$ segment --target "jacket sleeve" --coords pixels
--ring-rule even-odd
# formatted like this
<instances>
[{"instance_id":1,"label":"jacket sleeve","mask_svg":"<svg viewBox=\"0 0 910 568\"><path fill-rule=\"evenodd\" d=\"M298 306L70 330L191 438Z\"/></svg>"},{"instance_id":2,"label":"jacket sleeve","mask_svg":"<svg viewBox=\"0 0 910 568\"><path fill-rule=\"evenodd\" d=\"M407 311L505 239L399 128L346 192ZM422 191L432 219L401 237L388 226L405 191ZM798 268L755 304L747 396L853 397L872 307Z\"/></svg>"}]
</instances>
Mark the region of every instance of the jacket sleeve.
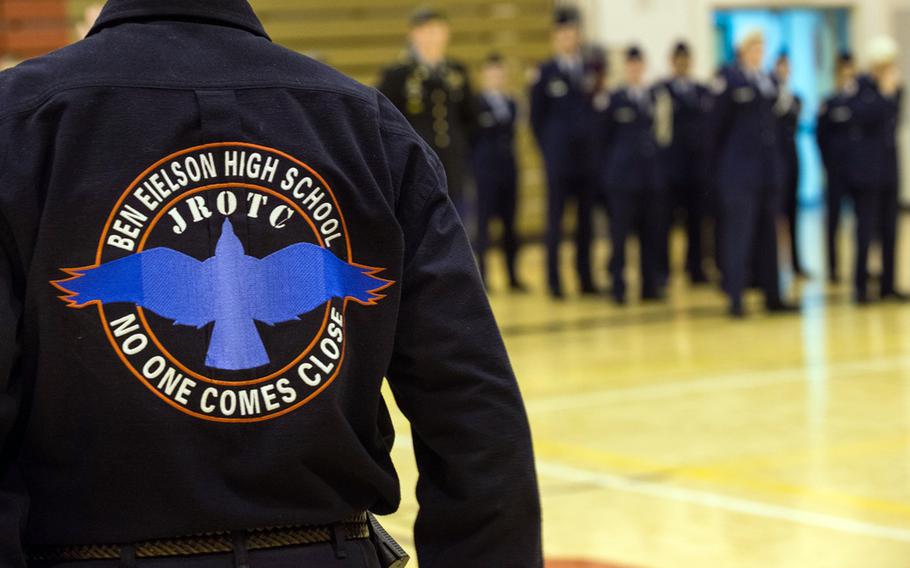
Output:
<instances>
[{"instance_id":1,"label":"jacket sleeve","mask_svg":"<svg viewBox=\"0 0 910 568\"><path fill-rule=\"evenodd\" d=\"M6 227L0 213L0 566L12 568L22 568L26 566L23 550L23 537L28 507L28 497L18 468L19 440L20 436L16 434L21 398L21 382L17 380L20 345L19 329L22 310L19 279Z\"/></svg>"},{"instance_id":2,"label":"jacket sleeve","mask_svg":"<svg viewBox=\"0 0 910 568\"><path fill-rule=\"evenodd\" d=\"M448 195L441 162L429 148L414 134L398 138L399 153L408 155L400 179L400 195L396 207L405 245L401 295L394 353L386 376L399 406L410 422L419 475L416 493L420 507L415 527L416 545L421 568L460 566L519 566L526 568L542 567L539 500L529 424L515 377L481 281L468 239Z\"/></svg>"},{"instance_id":3,"label":"jacket sleeve","mask_svg":"<svg viewBox=\"0 0 910 568\"><path fill-rule=\"evenodd\" d=\"M464 95L459 105L460 119L468 134L469 143L473 138L473 134L477 127L477 119L478 115L477 102L469 74L466 69L464 72L465 81L464 90Z\"/></svg>"},{"instance_id":4,"label":"jacket sleeve","mask_svg":"<svg viewBox=\"0 0 910 568\"><path fill-rule=\"evenodd\" d=\"M531 85L529 94L530 104L530 122L533 133L539 145L543 143L543 130L546 117L548 111L547 107L548 101L545 90L545 86L540 69L538 70L536 79Z\"/></svg>"},{"instance_id":5,"label":"jacket sleeve","mask_svg":"<svg viewBox=\"0 0 910 568\"><path fill-rule=\"evenodd\" d=\"M721 150L729 134L733 103L731 96L731 90L727 83L727 77L722 69L716 75L712 89L713 104L708 119L709 126L708 147L708 159L712 172L716 173L720 157Z\"/></svg>"},{"instance_id":6,"label":"jacket sleeve","mask_svg":"<svg viewBox=\"0 0 910 568\"><path fill-rule=\"evenodd\" d=\"M817 120L816 131L816 141L821 157L823 165L828 169L830 166L830 148L828 144L829 140L830 113L832 101L828 100L823 104Z\"/></svg>"},{"instance_id":7,"label":"jacket sleeve","mask_svg":"<svg viewBox=\"0 0 910 568\"><path fill-rule=\"evenodd\" d=\"M614 119L616 98L612 93L609 97L607 105L600 114L600 119L597 124L600 132L600 146L602 149L602 156L605 162L609 161L609 157L613 149L613 143L616 124Z\"/></svg>"}]
</instances>

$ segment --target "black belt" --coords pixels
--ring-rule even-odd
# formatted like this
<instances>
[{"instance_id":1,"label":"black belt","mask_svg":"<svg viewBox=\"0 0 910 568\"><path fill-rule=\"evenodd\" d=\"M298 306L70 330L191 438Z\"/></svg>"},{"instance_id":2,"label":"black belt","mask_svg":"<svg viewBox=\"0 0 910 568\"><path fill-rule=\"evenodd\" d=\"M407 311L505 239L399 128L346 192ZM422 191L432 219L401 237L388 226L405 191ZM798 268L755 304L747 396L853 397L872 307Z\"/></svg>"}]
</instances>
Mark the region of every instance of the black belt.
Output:
<instances>
[{"instance_id":1,"label":"black belt","mask_svg":"<svg viewBox=\"0 0 910 568\"><path fill-rule=\"evenodd\" d=\"M349 540L370 538L370 525L365 511L337 524L316 526L292 525L252 529L240 532L245 533L246 549L266 549L290 546L333 542L339 535ZM135 542L127 544L134 549L136 558L183 556L233 552L238 532L220 531L186 536ZM29 560L65 561L119 559L124 545L114 544L100 545L48 546L28 548Z\"/></svg>"}]
</instances>

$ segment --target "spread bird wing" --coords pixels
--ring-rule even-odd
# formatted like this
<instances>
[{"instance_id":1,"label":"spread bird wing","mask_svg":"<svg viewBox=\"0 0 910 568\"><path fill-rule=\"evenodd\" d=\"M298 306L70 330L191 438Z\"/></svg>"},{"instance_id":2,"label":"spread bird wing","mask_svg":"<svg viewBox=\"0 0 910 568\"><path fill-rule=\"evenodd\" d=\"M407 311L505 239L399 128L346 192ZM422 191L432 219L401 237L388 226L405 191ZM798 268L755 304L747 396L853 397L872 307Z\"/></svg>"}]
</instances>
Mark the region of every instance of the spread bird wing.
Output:
<instances>
[{"instance_id":1,"label":"spread bird wing","mask_svg":"<svg viewBox=\"0 0 910 568\"><path fill-rule=\"evenodd\" d=\"M328 250L310 243L297 243L262 259L257 265L257 279L263 291L257 295L252 311L254 319L271 325L296 319L335 298L349 298L364 304L372 304L384 297L378 293L391 285L390 281L374 276L382 270L350 264L340 259Z\"/></svg>"},{"instance_id":2,"label":"spread bird wing","mask_svg":"<svg viewBox=\"0 0 910 568\"><path fill-rule=\"evenodd\" d=\"M131 303L149 310L162 317L173 320L177 324L201 327L214 319L208 270L203 263L189 256L167 248L156 248L93 267L65 270L72 278L54 282L56 287L67 294L62 298L75 307L83 307L90 303Z\"/></svg>"}]
</instances>

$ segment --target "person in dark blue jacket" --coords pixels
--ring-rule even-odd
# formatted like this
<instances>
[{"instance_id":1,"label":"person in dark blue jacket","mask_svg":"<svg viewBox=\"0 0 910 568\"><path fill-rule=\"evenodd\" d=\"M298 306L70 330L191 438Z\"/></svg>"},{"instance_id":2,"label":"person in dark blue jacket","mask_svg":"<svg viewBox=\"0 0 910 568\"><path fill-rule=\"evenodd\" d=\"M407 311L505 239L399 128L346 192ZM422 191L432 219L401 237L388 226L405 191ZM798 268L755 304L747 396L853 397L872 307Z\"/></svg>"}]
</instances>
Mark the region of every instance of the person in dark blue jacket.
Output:
<instances>
[{"instance_id":1,"label":"person in dark blue jacket","mask_svg":"<svg viewBox=\"0 0 910 568\"><path fill-rule=\"evenodd\" d=\"M882 268L880 287L880 299L907 300L906 296L895 288L895 250L897 242L897 221L899 205L899 177L897 135L903 91L898 73L897 60L898 51L894 41L886 37L880 37L873 41L870 51L870 72L858 78L856 93L849 99L848 106L852 115L852 127L849 178L856 207L857 224L856 231L856 265L854 279L856 303L863 304L868 303L868 253L873 241L878 240L881 246Z\"/></svg>"},{"instance_id":2,"label":"person in dark blue jacket","mask_svg":"<svg viewBox=\"0 0 910 568\"><path fill-rule=\"evenodd\" d=\"M478 274L470 243L448 194L441 159L384 96L320 63L272 43L246 0L110 0L85 40L0 73L0 348L0 565L4 568L157 567L383 567L374 541L383 540L367 513L390 514L400 506L400 485L390 454L395 432L381 390L385 379L412 427L409 431L419 470L415 543L421 566L542 566L539 502L529 425L513 371Z\"/></svg>"},{"instance_id":3,"label":"person in dark blue jacket","mask_svg":"<svg viewBox=\"0 0 910 568\"><path fill-rule=\"evenodd\" d=\"M782 206L782 213L786 219L789 230L790 259L794 273L799 277L808 277L801 261L799 246L798 202L800 165L797 141L802 104L801 98L792 92L789 84L791 73L790 55L784 52L778 56L775 65L773 78L778 90L778 97L774 110L779 119L780 131L779 139L784 169L784 180Z\"/></svg>"},{"instance_id":4,"label":"person in dark blue jacket","mask_svg":"<svg viewBox=\"0 0 910 568\"><path fill-rule=\"evenodd\" d=\"M546 235L548 284L551 295L558 300L565 296L560 273L560 248L563 237L563 218L566 204L574 198L577 208L577 220L575 229L576 267L582 294L594 294L598 292L593 282L591 269L592 213L596 191L593 100L602 77L600 62L586 54L581 42L580 15L575 8L561 8L556 10L553 37L555 56L540 65L530 91L530 119L533 132L543 155L547 178L547 214Z\"/></svg>"},{"instance_id":5,"label":"person in dark blue jacket","mask_svg":"<svg viewBox=\"0 0 910 568\"><path fill-rule=\"evenodd\" d=\"M853 114L849 104L857 89L856 78L856 69L852 54L843 52L838 58L836 64L836 90L821 105L817 123L816 137L826 174L826 234L828 269L828 278L832 284L840 281L838 236L844 203L849 197L849 186L848 179L851 175L849 168L851 161L851 134L853 122Z\"/></svg>"},{"instance_id":6,"label":"person in dark blue jacket","mask_svg":"<svg viewBox=\"0 0 910 568\"><path fill-rule=\"evenodd\" d=\"M687 239L686 270L692 283L698 284L708 282L704 267L703 233L704 221L707 211L708 162L707 149L708 123L711 106L711 95L708 88L691 77L692 57L689 45L683 41L675 45L671 55L672 75L660 84L672 98L673 106L672 141L664 150L663 155L671 207L684 213Z\"/></svg>"},{"instance_id":7,"label":"person in dark blue jacket","mask_svg":"<svg viewBox=\"0 0 910 568\"><path fill-rule=\"evenodd\" d=\"M476 98L475 107L478 113L472 142L474 173L477 187L478 219L475 248L481 273L486 281L486 266L485 257L489 244L489 225L492 220L499 219L502 224L502 242L505 254L510 290L523 293L527 289L518 277L517 264L519 244L515 228L515 222L518 194L518 175L514 144L518 108L514 99L505 92L506 82L506 69L504 60L500 54L491 54L484 63L482 71L482 89Z\"/></svg>"},{"instance_id":8,"label":"person in dark blue jacket","mask_svg":"<svg viewBox=\"0 0 910 568\"><path fill-rule=\"evenodd\" d=\"M604 186L610 213L610 237L612 248L609 267L612 283L611 294L619 305L626 303L626 244L633 232L639 236L642 291L641 295L644 300L661 300L663 286L660 263L660 239L666 239L664 220L665 216L666 186L660 157L661 143L669 143L669 139L659 139L670 134L658 132L656 117L662 104L666 110L673 102L664 88L650 90L644 82L645 64L644 56L640 48L632 46L625 53L624 85L610 94L608 105L603 113L601 132L604 151Z\"/></svg>"},{"instance_id":9,"label":"person in dark blue jacket","mask_svg":"<svg viewBox=\"0 0 910 568\"><path fill-rule=\"evenodd\" d=\"M720 253L724 288L729 298L731 316L744 317L743 293L750 280L750 269L757 271L752 276L764 292L766 309L772 312L787 312L795 309L782 300L779 280L777 224L784 173L779 144L779 126L774 107L778 99L778 90L772 78L761 69L764 52L764 37L759 31L746 34L739 45L737 65L722 68L715 80L715 99L712 120L712 149L721 222Z\"/></svg>"}]
</instances>

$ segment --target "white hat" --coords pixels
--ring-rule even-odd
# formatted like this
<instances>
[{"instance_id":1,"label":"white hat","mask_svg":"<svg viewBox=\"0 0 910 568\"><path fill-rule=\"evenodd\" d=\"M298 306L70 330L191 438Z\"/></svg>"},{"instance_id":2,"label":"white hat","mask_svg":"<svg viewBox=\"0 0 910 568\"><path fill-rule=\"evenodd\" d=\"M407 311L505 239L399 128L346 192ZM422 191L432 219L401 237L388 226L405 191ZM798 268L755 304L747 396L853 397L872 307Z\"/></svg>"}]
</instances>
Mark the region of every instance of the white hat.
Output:
<instances>
[{"instance_id":1,"label":"white hat","mask_svg":"<svg viewBox=\"0 0 910 568\"><path fill-rule=\"evenodd\" d=\"M886 35L882 35L874 38L869 42L867 55L869 63L872 67L893 63L897 58L899 50L898 46L894 39Z\"/></svg>"}]
</instances>

